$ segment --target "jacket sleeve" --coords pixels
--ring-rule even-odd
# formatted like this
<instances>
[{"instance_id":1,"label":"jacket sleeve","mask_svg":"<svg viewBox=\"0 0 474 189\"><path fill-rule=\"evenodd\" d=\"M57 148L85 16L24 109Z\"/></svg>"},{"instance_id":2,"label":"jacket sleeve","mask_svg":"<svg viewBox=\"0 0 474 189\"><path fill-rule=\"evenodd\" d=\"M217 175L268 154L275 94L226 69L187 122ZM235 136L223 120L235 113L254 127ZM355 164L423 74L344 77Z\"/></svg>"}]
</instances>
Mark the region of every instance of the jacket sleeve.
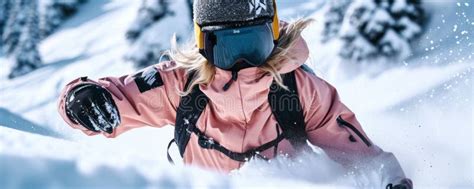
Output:
<instances>
[{"instance_id":1,"label":"jacket sleeve","mask_svg":"<svg viewBox=\"0 0 474 189\"><path fill-rule=\"evenodd\" d=\"M404 173L395 156L391 153L385 152L374 144L367 136L353 113L340 101L338 94L335 88L323 80L314 75L300 78L306 83L309 84L302 88L303 97L302 101L305 117L306 129L310 143L323 149L330 158L350 169L362 164L366 167L369 166L384 166L383 174L385 184L391 183L395 184L405 178Z\"/></svg>"},{"instance_id":2,"label":"jacket sleeve","mask_svg":"<svg viewBox=\"0 0 474 189\"><path fill-rule=\"evenodd\" d=\"M184 71L179 69L172 69L175 67L173 62L163 62L156 65L148 67L135 74L127 75L119 77L108 77L102 78L97 81L91 80L84 77L76 79L67 84L60 95L58 103L58 112L68 125L83 132L88 135L95 135L96 133L88 130L82 126L77 124L70 120L66 114L65 107L65 100L68 93L76 86L80 84L89 83L99 85L105 88L112 95L113 99L117 106L121 120L120 125L116 128L112 134L102 132L106 137L113 138L126 131L136 128L145 126L162 127L169 124L174 124L176 114L176 110L180 99L179 92L184 86Z\"/></svg>"}]
</instances>

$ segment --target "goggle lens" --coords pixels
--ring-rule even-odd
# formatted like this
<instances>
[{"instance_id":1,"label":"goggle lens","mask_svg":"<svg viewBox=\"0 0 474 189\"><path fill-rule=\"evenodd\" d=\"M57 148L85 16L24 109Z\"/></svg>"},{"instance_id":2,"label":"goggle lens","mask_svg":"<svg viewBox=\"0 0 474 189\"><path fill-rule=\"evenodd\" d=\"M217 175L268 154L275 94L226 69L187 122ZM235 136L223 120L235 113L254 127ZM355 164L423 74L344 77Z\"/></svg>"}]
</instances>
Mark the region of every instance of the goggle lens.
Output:
<instances>
[{"instance_id":1,"label":"goggle lens","mask_svg":"<svg viewBox=\"0 0 474 189\"><path fill-rule=\"evenodd\" d=\"M224 69L231 69L238 61L244 61L253 66L262 66L271 54L275 46L271 26L268 24L259 25L237 28L225 29L204 33L205 45L204 49L206 58L217 67Z\"/></svg>"}]
</instances>

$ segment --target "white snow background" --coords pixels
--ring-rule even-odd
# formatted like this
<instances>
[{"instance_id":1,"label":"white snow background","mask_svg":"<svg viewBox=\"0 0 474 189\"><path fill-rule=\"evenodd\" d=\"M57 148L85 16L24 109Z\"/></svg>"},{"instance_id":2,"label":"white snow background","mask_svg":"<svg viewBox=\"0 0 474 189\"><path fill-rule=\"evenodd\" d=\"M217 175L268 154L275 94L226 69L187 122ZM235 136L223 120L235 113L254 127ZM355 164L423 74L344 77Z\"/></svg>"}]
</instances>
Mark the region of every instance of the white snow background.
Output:
<instances>
[{"instance_id":1,"label":"white snow background","mask_svg":"<svg viewBox=\"0 0 474 189\"><path fill-rule=\"evenodd\" d=\"M141 1L119 0L92 0L81 7L80 11L63 25L58 31L41 43L40 50L46 65L28 75L12 80L7 79L10 61L0 55L0 144L0 188L68 188L72 187L127 188L347 188L382 187L383 176L372 170L361 174L346 173L323 155L305 155L295 162L282 158L268 162L254 161L229 175L222 175L193 167L169 165L166 159L166 144L172 137L172 126L163 129L143 128L128 132L115 139L107 139L101 136L88 137L66 125L59 116L56 109L56 102L60 91L70 80L86 75L94 79L106 76L117 76L134 72L132 64L123 61L123 55L129 50L124 34L136 14ZM405 62L397 63L350 64L339 58L335 49L341 44L337 41L322 45L319 40L323 22L324 0L280 0L280 15L286 20L300 16L309 16L317 21L303 33L311 49L311 58L308 62L318 75L336 86L343 100L356 114L370 138L385 150L395 153L409 178L413 179L416 188L474 188L474 171L473 74L474 2L470 0L451 0L425 1L425 6L431 17L427 31L414 45L414 56ZM166 21L161 25L168 33L181 27L180 22ZM173 157L180 156L174 150Z\"/></svg>"}]
</instances>

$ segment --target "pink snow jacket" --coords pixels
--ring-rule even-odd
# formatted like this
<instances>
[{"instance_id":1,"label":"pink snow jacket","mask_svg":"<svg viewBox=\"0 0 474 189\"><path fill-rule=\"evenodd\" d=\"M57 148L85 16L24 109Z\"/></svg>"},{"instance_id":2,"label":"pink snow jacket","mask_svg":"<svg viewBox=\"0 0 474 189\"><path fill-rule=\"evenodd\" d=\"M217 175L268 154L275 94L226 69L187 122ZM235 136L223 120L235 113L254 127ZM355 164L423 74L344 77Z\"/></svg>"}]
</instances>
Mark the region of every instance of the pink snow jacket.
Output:
<instances>
[{"instance_id":1,"label":"pink snow jacket","mask_svg":"<svg viewBox=\"0 0 474 189\"><path fill-rule=\"evenodd\" d=\"M392 167L388 170L392 176L391 182L405 178L404 174L395 157L390 153L384 152L370 141L353 113L341 102L335 88L319 77L300 68L308 58L309 51L305 41L300 37L297 42L290 50L293 59L282 62L283 67L279 72L284 74L295 70L299 96L304 114L307 134L310 143L323 149L331 158L344 165L350 165L361 159L369 161L380 159L386 165L391 163ZM228 90L224 92L223 87L231 77L231 72L217 69L214 79L206 86L201 84L200 89L209 97L210 101L201 115L197 123L197 127L206 134L230 150L237 152L243 152L261 145L276 138L277 134L275 126L277 122L272 114L267 98L273 78L264 74L257 68L247 68L238 72L238 80L232 84ZM91 83L102 86L111 93L120 113L121 123L112 134L102 133L107 137L115 137L129 130L141 127L148 126L160 128L169 125L174 125L178 106L180 99L179 91L183 91L187 76L186 71L178 67L172 62L163 62L145 69L156 69L163 79L163 85L144 92L140 91L134 79L134 74L117 77L107 77L95 81L84 78L79 78L69 83L62 92L58 105L59 112L65 121L71 126L82 131L88 135L96 134L71 121L65 113L65 97L71 89L80 84ZM192 134L184 155L185 164L191 164L224 172L240 168L243 164L233 160L215 150L202 149L197 142L197 137ZM278 151L282 154L295 154L295 151L286 139L278 145ZM338 125L336 120L339 116L354 126L354 130ZM265 157L273 158L273 148L262 153ZM372 144L367 145L364 140Z\"/></svg>"}]
</instances>

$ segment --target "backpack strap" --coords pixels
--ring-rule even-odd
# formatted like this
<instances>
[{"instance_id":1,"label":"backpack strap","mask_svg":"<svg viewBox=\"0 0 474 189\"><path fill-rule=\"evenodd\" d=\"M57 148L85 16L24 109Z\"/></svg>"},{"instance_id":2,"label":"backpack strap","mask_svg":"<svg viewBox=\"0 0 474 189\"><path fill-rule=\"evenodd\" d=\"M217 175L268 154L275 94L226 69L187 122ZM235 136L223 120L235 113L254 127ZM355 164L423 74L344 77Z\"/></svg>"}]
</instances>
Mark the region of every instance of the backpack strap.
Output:
<instances>
[{"instance_id":1,"label":"backpack strap","mask_svg":"<svg viewBox=\"0 0 474 189\"><path fill-rule=\"evenodd\" d=\"M171 140L168 146L168 152L167 156L169 161L173 164L173 160L169 154L169 149L175 141L178 146L180 154L183 157L187 145L190 139L191 134L195 134L198 138L198 143L202 149L213 149L218 151L236 161L245 162L255 157L266 159L258 154L273 147L277 148L278 144L284 139L289 140L293 147L299 150L305 150L310 147L306 144L307 137L305 129L304 117L297 90L295 71L282 75L283 83L289 89L287 90L281 87L274 81L271 86L268 98L271 109L282 131L281 135L277 126L277 136L275 139L255 148L242 153L231 151L218 143L197 128L196 124L199 118L209 101L209 99L200 89L198 85L194 86L191 92L187 95L182 97L178 108L175 127L175 138ZM187 89L192 81L195 73L190 73L184 89Z\"/></svg>"},{"instance_id":2,"label":"backpack strap","mask_svg":"<svg viewBox=\"0 0 474 189\"><path fill-rule=\"evenodd\" d=\"M196 127L195 126L193 132L198 138L198 143L202 149L212 149L220 152L228 157L233 160L241 162L246 162L255 157L256 157L267 160L264 156L260 155L260 152L262 152L271 148L273 148L279 144L285 138L283 134L278 135L275 139L264 144L260 146L241 153L232 151L221 145L218 142L211 138L206 136L205 134Z\"/></svg>"},{"instance_id":3,"label":"backpack strap","mask_svg":"<svg viewBox=\"0 0 474 189\"><path fill-rule=\"evenodd\" d=\"M169 162L174 163L169 153L169 149L174 142L176 142L181 156L183 157L186 147L189 141L191 135L202 112L205 108L209 101L208 97L199 89L199 85L195 85L189 94L185 96L181 97L180 103L177 110L175 125L174 139L169 142L168 147L168 151L167 155ZM187 81L184 90L188 89L194 77L195 72L189 73Z\"/></svg>"},{"instance_id":4,"label":"backpack strap","mask_svg":"<svg viewBox=\"0 0 474 189\"><path fill-rule=\"evenodd\" d=\"M270 92L268 98L272 111L284 135L297 150L304 150L301 148L305 148L310 147L306 144L307 136L305 128L304 116L299 97L298 93L296 80L295 71L282 75L283 83L287 88L288 90L281 87L274 81L270 88Z\"/></svg>"}]
</instances>

